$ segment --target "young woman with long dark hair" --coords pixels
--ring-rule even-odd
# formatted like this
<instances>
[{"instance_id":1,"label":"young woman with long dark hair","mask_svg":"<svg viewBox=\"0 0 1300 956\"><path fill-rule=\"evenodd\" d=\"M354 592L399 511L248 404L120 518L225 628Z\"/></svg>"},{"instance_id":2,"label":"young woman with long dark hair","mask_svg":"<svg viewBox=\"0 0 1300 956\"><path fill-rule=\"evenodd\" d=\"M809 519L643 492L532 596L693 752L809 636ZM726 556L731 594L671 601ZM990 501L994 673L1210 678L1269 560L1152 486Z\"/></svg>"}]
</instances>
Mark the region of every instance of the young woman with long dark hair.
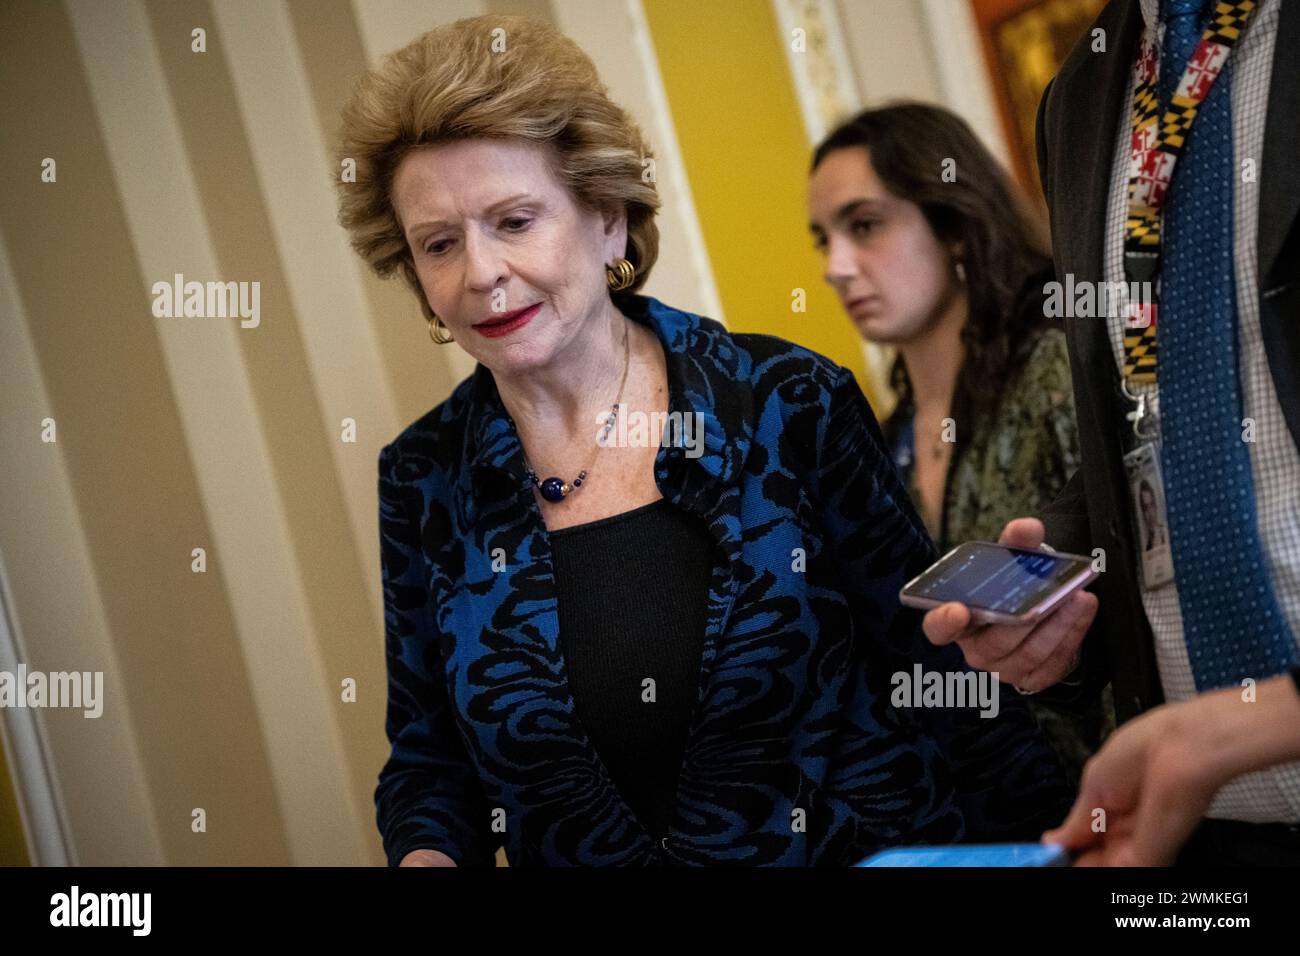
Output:
<instances>
[{"instance_id":1,"label":"young woman with long dark hair","mask_svg":"<svg viewBox=\"0 0 1300 956\"><path fill-rule=\"evenodd\" d=\"M943 108L917 103L897 103L861 112L832 131L813 153L809 185L810 228L816 245L825 255L825 275L862 337L897 350L890 381L899 402L883 426L895 465L941 553L964 540L996 540L1006 521L1049 505L1080 463L1064 330L1043 306L1053 274L1049 245L1035 216L1006 173L962 119ZM1113 722L1101 701L1093 701L1084 715L1036 701L1031 708L1069 769L1076 774Z\"/></svg>"}]
</instances>

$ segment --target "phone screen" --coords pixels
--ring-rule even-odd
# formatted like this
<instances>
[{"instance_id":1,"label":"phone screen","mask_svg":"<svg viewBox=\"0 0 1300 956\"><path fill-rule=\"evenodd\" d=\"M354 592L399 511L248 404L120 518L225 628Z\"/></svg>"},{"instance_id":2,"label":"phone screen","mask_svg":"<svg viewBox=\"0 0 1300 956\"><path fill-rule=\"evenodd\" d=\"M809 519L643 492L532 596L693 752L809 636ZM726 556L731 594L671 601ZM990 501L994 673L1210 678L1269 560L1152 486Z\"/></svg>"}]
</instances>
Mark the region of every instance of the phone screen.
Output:
<instances>
[{"instance_id":1,"label":"phone screen","mask_svg":"<svg viewBox=\"0 0 1300 956\"><path fill-rule=\"evenodd\" d=\"M855 867L1036 867L1069 866L1071 855L1063 848L1053 844L1018 844L931 846L904 847L887 850L856 863Z\"/></svg>"},{"instance_id":2,"label":"phone screen","mask_svg":"<svg viewBox=\"0 0 1300 956\"><path fill-rule=\"evenodd\" d=\"M1027 612L1055 591L1087 570L1090 563L1076 555L1063 555L978 542L960 545L906 587L907 594L942 602L955 601L1005 614L1018 616Z\"/></svg>"}]
</instances>

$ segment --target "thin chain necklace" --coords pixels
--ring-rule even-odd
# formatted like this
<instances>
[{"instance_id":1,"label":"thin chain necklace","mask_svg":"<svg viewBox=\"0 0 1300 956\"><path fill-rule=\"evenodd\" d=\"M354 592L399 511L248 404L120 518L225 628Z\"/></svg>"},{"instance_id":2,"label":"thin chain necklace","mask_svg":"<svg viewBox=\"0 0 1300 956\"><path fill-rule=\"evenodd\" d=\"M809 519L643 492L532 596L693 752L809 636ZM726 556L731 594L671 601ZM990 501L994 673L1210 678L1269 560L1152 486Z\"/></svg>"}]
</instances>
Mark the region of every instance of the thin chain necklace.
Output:
<instances>
[{"instance_id":1,"label":"thin chain necklace","mask_svg":"<svg viewBox=\"0 0 1300 956\"><path fill-rule=\"evenodd\" d=\"M616 422L630 365L630 338L627 320L624 319L624 367L617 398L605 420L597 444L597 448L588 461L586 468L582 469L571 484L556 476L540 479L528 460L526 451L524 451L524 460L527 477L539 491L543 498L550 502L557 503L566 499L570 493L581 487L587 479L590 467L594 464L595 458Z\"/></svg>"}]
</instances>

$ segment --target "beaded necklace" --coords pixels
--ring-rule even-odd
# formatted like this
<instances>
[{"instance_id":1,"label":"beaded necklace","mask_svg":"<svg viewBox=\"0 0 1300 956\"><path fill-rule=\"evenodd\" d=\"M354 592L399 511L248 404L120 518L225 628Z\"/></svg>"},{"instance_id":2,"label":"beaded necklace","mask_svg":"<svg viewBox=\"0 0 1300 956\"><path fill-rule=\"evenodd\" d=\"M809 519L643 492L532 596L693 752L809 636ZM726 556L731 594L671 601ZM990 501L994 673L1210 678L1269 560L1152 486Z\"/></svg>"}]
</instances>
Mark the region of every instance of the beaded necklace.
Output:
<instances>
[{"instance_id":1,"label":"beaded necklace","mask_svg":"<svg viewBox=\"0 0 1300 956\"><path fill-rule=\"evenodd\" d=\"M524 456L527 479L537 488L544 499L550 502L557 503L566 499L570 493L581 487L587 479L590 467L594 464L595 456L603 446L610 432L616 423L630 364L630 337L626 319L624 329L624 368L617 398L604 422L602 429L597 441L597 450L592 454L586 468L582 469L571 484L556 476L540 479L528 460L526 450Z\"/></svg>"}]
</instances>

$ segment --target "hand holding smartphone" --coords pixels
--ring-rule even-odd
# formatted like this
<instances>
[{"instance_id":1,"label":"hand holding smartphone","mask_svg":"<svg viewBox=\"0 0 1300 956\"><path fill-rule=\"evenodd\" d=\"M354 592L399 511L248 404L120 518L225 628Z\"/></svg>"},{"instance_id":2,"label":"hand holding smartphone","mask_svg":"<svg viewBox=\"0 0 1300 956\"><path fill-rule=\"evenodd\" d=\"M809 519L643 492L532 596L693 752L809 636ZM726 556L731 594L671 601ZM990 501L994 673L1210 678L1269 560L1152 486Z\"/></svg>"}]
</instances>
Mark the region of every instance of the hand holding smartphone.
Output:
<instances>
[{"instance_id":1,"label":"hand holding smartphone","mask_svg":"<svg viewBox=\"0 0 1300 956\"><path fill-rule=\"evenodd\" d=\"M998 600L995 595L1000 578L969 578L970 565L961 583L947 578L948 570L938 575L946 581L935 581L938 567L957 558L952 552L902 590L913 590L904 603L936 606L925 614L921 626L928 641L936 646L957 645L971 668L997 673L1000 679L1024 694L1038 692L1070 678L1078 667L1083 640L1098 611L1098 597L1084 590L1085 580L1072 581L1067 573L1065 586L1046 584L1051 576L1033 572L1038 556L1072 559L1094 570L1086 557L1041 551L1046 531L1039 519L1026 517L1008 521L997 544L984 546L1002 550L1003 562L1010 551L1029 555L1020 570L1030 569L1026 591L1019 600ZM1014 583L1016 568L1005 575ZM983 580L983 587L971 586ZM950 594L955 599L944 603ZM1014 623L989 623L1009 620Z\"/></svg>"}]
</instances>

